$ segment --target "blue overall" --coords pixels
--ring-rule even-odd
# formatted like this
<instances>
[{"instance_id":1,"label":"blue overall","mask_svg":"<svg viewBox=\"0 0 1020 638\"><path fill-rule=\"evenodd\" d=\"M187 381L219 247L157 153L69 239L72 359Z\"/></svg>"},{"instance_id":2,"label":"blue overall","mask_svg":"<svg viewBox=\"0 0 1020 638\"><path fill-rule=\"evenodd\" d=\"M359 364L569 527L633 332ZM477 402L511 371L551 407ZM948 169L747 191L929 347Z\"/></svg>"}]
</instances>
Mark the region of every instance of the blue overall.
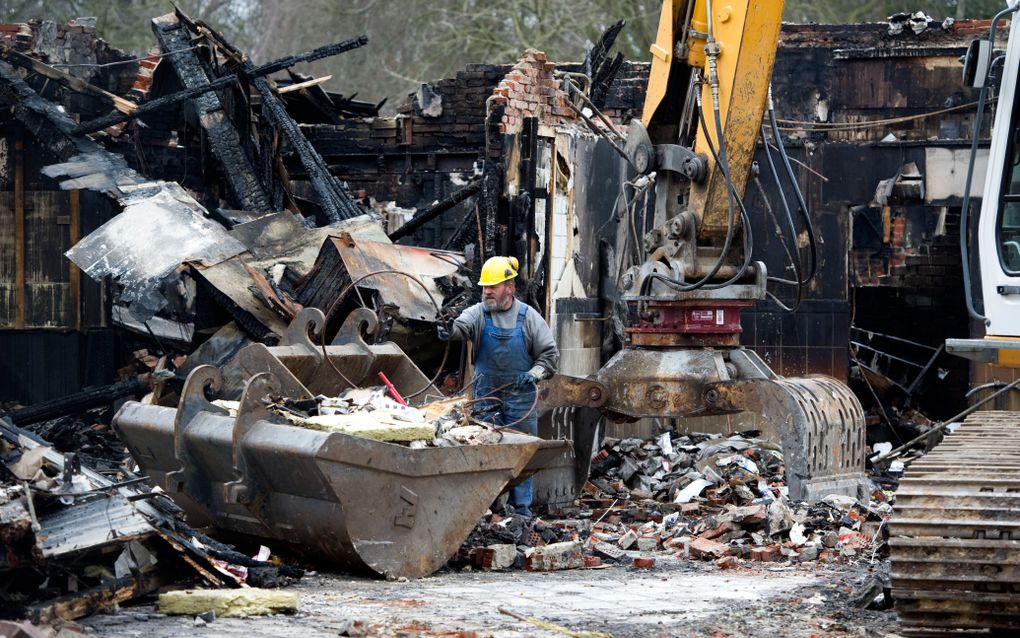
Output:
<instances>
[{"instance_id":1,"label":"blue overall","mask_svg":"<svg viewBox=\"0 0 1020 638\"><path fill-rule=\"evenodd\" d=\"M512 428L531 435L537 435L537 411L532 409L536 390L533 384L526 388L513 387L517 376L530 370L534 364L528 350L524 329L525 317L529 307L522 303L514 327L509 329L495 327L489 310L484 311L484 325L475 362L474 381L474 396L478 398L491 396L495 400L478 402L476 406L478 416L481 420L497 425L514 424ZM527 478L512 489L508 500L518 513L529 516L532 499L531 479Z\"/></svg>"}]
</instances>

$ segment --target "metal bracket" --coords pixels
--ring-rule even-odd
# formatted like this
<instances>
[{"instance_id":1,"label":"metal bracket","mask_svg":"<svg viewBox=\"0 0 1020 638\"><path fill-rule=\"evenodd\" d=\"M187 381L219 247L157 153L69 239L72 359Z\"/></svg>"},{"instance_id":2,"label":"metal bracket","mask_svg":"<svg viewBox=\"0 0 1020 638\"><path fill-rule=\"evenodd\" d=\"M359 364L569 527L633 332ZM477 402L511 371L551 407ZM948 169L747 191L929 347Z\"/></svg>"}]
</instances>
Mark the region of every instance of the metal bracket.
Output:
<instances>
[{"instance_id":1,"label":"metal bracket","mask_svg":"<svg viewBox=\"0 0 1020 638\"><path fill-rule=\"evenodd\" d=\"M697 154L687 147L671 144L661 144L655 146L656 165L658 169L677 173L695 183L702 183L707 175L707 157L702 154Z\"/></svg>"},{"instance_id":2,"label":"metal bracket","mask_svg":"<svg viewBox=\"0 0 1020 638\"><path fill-rule=\"evenodd\" d=\"M259 373L251 378L246 385L240 401L231 436L231 449L232 469L236 480L223 484L223 496L225 501L251 506L256 499L258 492L258 483L251 468L247 464L244 453L244 440L248 433L255 428L260 421L281 422L281 419L269 411L264 402L266 396L279 393L280 388L278 380L271 373ZM254 511L260 508L248 507Z\"/></svg>"},{"instance_id":3,"label":"metal bracket","mask_svg":"<svg viewBox=\"0 0 1020 638\"><path fill-rule=\"evenodd\" d=\"M223 384L220 369L210 365L202 365L195 368L188 376L184 383L178 408L175 415L173 436L174 454L180 469L166 473L164 489L169 492L183 492L188 473L188 468L195 464L190 463L185 438L186 429L199 413L205 412L221 415L229 415L228 411L211 403L206 396L207 391L218 393Z\"/></svg>"},{"instance_id":4,"label":"metal bracket","mask_svg":"<svg viewBox=\"0 0 1020 638\"><path fill-rule=\"evenodd\" d=\"M281 337L278 346L297 346L306 348L321 357L321 349L310 340L309 331L316 336L320 335L325 325L325 315L319 308L307 307L302 309L290 323Z\"/></svg>"},{"instance_id":5,"label":"metal bracket","mask_svg":"<svg viewBox=\"0 0 1020 638\"><path fill-rule=\"evenodd\" d=\"M555 375L549 379L541 382L538 386L538 395L540 414L550 411L555 408L580 406L592 408L598 408L605 404L608 394L605 387L597 381L563 375Z\"/></svg>"}]
</instances>

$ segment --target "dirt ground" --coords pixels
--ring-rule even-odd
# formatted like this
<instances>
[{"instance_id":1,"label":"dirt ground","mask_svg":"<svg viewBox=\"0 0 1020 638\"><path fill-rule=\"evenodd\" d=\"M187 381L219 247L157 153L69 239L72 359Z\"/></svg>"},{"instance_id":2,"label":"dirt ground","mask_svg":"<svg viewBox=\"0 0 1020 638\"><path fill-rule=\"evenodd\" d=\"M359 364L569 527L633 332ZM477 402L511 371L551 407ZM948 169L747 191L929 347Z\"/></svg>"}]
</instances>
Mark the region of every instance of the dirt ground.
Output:
<instances>
[{"instance_id":1,"label":"dirt ground","mask_svg":"<svg viewBox=\"0 0 1020 638\"><path fill-rule=\"evenodd\" d=\"M299 594L301 601L298 614L261 617L219 618L207 624L193 617L160 615L154 601L124 607L113 613L93 616L82 621L86 631L102 637L165 638L194 635L310 638L344 636L399 637L425 636L521 638L573 635L586 638L691 637L720 638L752 636L764 638L893 637L898 627L893 611L864 611L848 603L857 587L872 574L888 569L885 563L847 565L742 563L737 568L723 569L717 565L659 555L653 570L642 570L616 565L603 568L549 573L445 571L421 580L389 582L341 573L313 572L288 589ZM504 613L502 609L530 620L522 620Z\"/></svg>"}]
</instances>

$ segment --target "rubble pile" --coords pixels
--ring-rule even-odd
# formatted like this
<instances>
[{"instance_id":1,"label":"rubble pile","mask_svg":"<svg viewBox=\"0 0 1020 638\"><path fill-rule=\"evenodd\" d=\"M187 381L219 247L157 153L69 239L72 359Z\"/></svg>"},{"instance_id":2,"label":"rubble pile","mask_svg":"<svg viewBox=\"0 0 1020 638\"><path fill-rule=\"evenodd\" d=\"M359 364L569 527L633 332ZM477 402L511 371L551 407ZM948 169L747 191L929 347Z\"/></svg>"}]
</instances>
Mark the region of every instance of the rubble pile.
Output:
<instances>
[{"instance_id":1,"label":"rubble pile","mask_svg":"<svg viewBox=\"0 0 1020 638\"><path fill-rule=\"evenodd\" d=\"M866 502L834 494L813 505L789 500L781 452L773 445L756 437L753 432L729 436L700 434L674 435L666 433L651 442L637 439L608 440L593 462L591 479L585 486L581 504L590 508L595 519L591 536L598 542L644 551L672 551L691 558L718 559L729 557L766 561L789 560L851 560L865 553L869 557L885 551L884 522L892 512L889 494L876 487Z\"/></svg>"},{"instance_id":2,"label":"rubble pile","mask_svg":"<svg viewBox=\"0 0 1020 638\"><path fill-rule=\"evenodd\" d=\"M295 426L326 432L335 432L385 442L403 444L414 449L499 443L506 434L498 428L472 417L471 401L462 397L445 398L416 407L407 404L396 391L385 386L350 387L335 397L319 395L311 398L267 397L267 409ZM226 409L231 416L236 416L240 401L216 400L214 404Z\"/></svg>"},{"instance_id":3,"label":"rubble pile","mask_svg":"<svg viewBox=\"0 0 1020 638\"><path fill-rule=\"evenodd\" d=\"M578 566L592 567L613 560L648 566L647 559L656 553L669 553L678 557L715 561L722 567L735 567L741 560L845 562L888 555L886 521L892 512L892 494L873 484L869 500L831 494L814 505L788 499L781 451L751 432L731 436L665 433L655 439L607 439L593 460L591 474L578 502L581 516L576 519L543 521L493 515L482 521L465 543L454 566L470 563L479 568L532 568L525 558L536 547L573 541L584 556ZM517 549L512 561L504 545L512 545Z\"/></svg>"},{"instance_id":4,"label":"rubble pile","mask_svg":"<svg viewBox=\"0 0 1020 638\"><path fill-rule=\"evenodd\" d=\"M5 550L0 557L0 608L4 617L29 619L36 623L75 619L131 599L149 594L164 586L200 581L211 587L280 587L302 577L302 570L270 562L267 548L252 558L187 526L179 508L159 491L145 487L145 479L108 466L99 471L83 462L84 453L60 453L41 437L0 418L0 539ZM41 431L59 434L66 420L47 423ZM73 436L90 436L72 428Z\"/></svg>"},{"instance_id":5,"label":"rubble pile","mask_svg":"<svg viewBox=\"0 0 1020 638\"><path fill-rule=\"evenodd\" d=\"M62 453L74 453L81 459L81 463L103 474L117 473L129 456L123 444L111 430L109 422L112 415L110 410L103 408L65 416L40 423L25 426L25 430L51 443L55 450Z\"/></svg>"}]
</instances>

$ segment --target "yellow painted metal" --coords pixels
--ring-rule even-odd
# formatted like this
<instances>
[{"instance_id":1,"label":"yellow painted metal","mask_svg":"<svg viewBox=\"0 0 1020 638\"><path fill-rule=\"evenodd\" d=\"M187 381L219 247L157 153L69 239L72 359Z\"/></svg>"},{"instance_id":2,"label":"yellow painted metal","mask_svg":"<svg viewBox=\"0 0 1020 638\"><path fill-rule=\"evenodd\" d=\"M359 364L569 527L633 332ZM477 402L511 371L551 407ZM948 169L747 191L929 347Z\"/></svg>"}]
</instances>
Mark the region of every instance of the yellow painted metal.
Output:
<instances>
[{"instance_id":1,"label":"yellow painted metal","mask_svg":"<svg viewBox=\"0 0 1020 638\"><path fill-rule=\"evenodd\" d=\"M1020 349L998 349L997 355L998 361L997 365L1014 368L1020 368Z\"/></svg>"},{"instance_id":2,"label":"yellow painted metal","mask_svg":"<svg viewBox=\"0 0 1020 638\"><path fill-rule=\"evenodd\" d=\"M1000 342L1006 341L1017 343L1016 347L996 348L996 361L994 365L1007 368L1020 368L1020 337L1001 336L993 335L987 335L985 339Z\"/></svg>"},{"instance_id":3,"label":"yellow painted metal","mask_svg":"<svg viewBox=\"0 0 1020 638\"><path fill-rule=\"evenodd\" d=\"M642 123L647 127L666 94L673 57L674 45L683 25L677 25L681 10L687 4L685 0L663 0L660 16L656 40L651 46L652 62L642 116Z\"/></svg>"},{"instance_id":4,"label":"yellow painted metal","mask_svg":"<svg viewBox=\"0 0 1020 638\"><path fill-rule=\"evenodd\" d=\"M784 4L783 0L735 0L730 2L717 0L711 3L713 36L721 49L718 59L720 118L730 174L738 194L744 193L760 132L776 51ZM701 184L691 185L690 209L702 215L699 238L724 235L727 227L728 209L726 183L709 150L709 140L717 152L721 145L716 135L711 92L707 82L702 87L702 101L709 137L699 128L694 150L708 156L708 178ZM708 78L707 60L704 54L705 37L692 33L687 61L702 64L702 76ZM707 0L697 0L691 20L692 28L703 24L707 33Z\"/></svg>"}]
</instances>

